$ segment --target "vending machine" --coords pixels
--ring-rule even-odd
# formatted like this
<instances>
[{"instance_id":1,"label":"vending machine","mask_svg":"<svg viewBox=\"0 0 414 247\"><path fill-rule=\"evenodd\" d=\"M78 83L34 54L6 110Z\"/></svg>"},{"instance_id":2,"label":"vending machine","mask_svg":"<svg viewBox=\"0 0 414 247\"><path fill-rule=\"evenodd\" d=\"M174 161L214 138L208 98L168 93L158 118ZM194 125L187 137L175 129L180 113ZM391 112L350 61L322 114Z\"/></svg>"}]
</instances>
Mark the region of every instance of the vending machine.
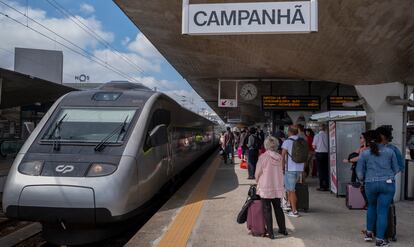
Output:
<instances>
[{"instance_id":1,"label":"vending machine","mask_svg":"<svg viewBox=\"0 0 414 247\"><path fill-rule=\"evenodd\" d=\"M338 196L346 196L346 186L351 180L351 163L344 163L343 160L348 158L349 154L359 149L360 143L360 138L361 133L365 132L365 121L329 121L329 142L330 164L330 190Z\"/></svg>"}]
</instances>

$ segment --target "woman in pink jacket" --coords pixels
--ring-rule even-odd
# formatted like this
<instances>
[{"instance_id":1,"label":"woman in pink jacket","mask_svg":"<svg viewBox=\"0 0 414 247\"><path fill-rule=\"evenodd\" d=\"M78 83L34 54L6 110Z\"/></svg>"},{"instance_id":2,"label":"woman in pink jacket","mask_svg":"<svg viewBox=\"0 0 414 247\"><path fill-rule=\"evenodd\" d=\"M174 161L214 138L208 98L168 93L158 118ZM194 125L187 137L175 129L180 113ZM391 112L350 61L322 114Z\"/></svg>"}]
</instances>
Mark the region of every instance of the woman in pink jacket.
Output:
<instances>
[{"instance_id":1,"label":"woman in pink jacket","mask_svg":"<svg viewBox=\"0 0 414 247\"><path fill-rule=\"evenodd\" d=\"M257 192L260 196L263 203L263 208L267 231L269 238L274 239L272 215L271 204L273 205L280 234L288 235L285 224L285 220L283 211L281 207L281 199L284 194L284 184L282 162L282 156L276 152L280 142L274 137L267 137L264 143L266 151L259 158L257 165L255 174L257 185Z\"/></svg>"}]
</instances>

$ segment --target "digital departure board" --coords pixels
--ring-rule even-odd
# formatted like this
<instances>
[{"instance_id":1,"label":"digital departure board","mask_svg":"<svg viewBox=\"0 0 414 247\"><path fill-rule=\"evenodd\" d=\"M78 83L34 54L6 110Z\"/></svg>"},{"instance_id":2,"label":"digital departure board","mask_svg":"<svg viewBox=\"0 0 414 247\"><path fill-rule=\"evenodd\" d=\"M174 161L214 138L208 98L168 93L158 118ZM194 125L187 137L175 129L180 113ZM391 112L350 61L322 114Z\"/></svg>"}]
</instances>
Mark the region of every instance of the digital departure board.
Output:
<instances>
[{"instance_id":1,"label":"digital departure board","mask_svg":"<svg viewBox=\"0 0 414 247\"><path fill-rule=\"evenodd\" d=\"M265 110L306 110L315 111L320 110L320 105L321 105L319 96L282 96L270 95L268 96L262 96L262 109Z\"/></svg>"},{"instance_id":2,"label":"digital departure board","mask_svg":"<svg viewBox=\"0 0 414 247\"><path fill-rule=\"evenodd\" d=\"M364 110L363 107L364 106L348 107L344 107L343 104L344 103L356 101L359 99L357 96L329 96L328 99L328 110L343 110L347 111Z\"/></svg>"}]
</instances>

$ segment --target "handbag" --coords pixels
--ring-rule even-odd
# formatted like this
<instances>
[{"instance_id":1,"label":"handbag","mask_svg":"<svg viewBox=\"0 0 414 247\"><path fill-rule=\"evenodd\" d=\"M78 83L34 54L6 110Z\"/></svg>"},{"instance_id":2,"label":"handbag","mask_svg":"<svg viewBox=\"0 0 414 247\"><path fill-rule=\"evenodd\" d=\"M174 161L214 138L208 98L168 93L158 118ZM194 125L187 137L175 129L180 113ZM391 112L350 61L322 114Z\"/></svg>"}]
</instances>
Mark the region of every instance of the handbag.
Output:
<instances>
[{"instance_id":1,"label":"handbag","mask_svg":"<svg viewBox=\"0 0 414 247\"><path fill-rule=\"evenodd\" d=\"M257 193L257 185L253 184L255 185L251 185L248 192L248 197L250 197L250 199L255 200L259 200L260 198L259 194L258 196Z\"/></svg>"},{"instance_id":2,"label":"handbag","mask_svg":"<svg viewBox=\"0 0 414 247\"><path fill-rule=\"evenodd\" d=\"M242 207L241 211L238 213L237 218L237 223L239 224L243 224L247 221L247 217L248 209L253 200L249 199L247 199Z\"/></svg>"},{"instance_id":3,"label":"handbag","mask_svg":"<svg viewBox=\"0 0 414 247\"><path fill-rule=\"evenodd\" d=\"M242 157L242 148L240 147L239 146L237 150L238 156L238 158L241 159Z\"/></svg>"},{"instance_id":4,"label":"handbag","mask_svg":"<svg viewBox=\"0 0 414 247\"><path fill-rule=\"evenodd\" d=\"M257 185L251 185L249 189L247 198L245 202L237 216L237 223L242 224L246 222L247 220L247 215L248 209L253 200L259 200L260 198L260 196L256 194L257 189Z\"/></svg>"},{"instance_id":5,"label":"handbag","mask_svg":"<svg viewBox=\"0 0 414 247\"><path fill-rule=\"evenodd\" d=\"M243 160L242 162L241 160L240 167L242 169L247 169L247 162Z\"/></svg>"}]
</instances>

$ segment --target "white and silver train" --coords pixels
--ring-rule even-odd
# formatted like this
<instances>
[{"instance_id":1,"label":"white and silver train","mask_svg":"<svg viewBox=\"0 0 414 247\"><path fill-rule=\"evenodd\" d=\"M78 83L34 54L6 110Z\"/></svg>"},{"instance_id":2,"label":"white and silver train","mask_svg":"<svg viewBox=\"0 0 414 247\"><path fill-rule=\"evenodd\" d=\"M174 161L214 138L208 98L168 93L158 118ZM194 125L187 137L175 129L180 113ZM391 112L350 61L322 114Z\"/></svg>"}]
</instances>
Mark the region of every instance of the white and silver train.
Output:
<instances>
[{"instance_id":1,"label":"white and silver train","mask_svg":"<svg viewBox=\"0 0 414 247\"><path fill-rule=\"evenodd\" d=\"M127 220L140 213L143 207L160 191L161 187L198 158L216 146L215 127L214 123L182 107L166 95L126 82L110 82L96 90L71 92L57 100L40 122L19 152L8 175L3 196L3 209L8 217L17 219L41 222L46 239L52 242L62 244L77 244L83 241L76 238L65 239L61 234L75 232L80 229L93 241L100 239L100 235L91 230Z\"/></svg>"}]
</instances>

